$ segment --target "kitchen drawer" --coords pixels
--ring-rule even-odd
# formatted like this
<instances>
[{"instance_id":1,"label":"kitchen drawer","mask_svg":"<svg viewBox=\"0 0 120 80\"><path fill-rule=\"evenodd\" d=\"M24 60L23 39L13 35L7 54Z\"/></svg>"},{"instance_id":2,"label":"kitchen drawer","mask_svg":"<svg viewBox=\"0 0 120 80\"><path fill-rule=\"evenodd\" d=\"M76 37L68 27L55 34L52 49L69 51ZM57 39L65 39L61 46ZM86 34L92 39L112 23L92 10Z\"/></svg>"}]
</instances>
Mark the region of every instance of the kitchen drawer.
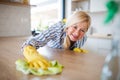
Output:
<instances>
[{"instance_id":1,"label":"kitchen drawer","mask_svg":"<svg viewBox=\"0 0 120 80\"><path fill-rule=\"evenodd\" d=\"M96 53L99 54L97 53L101 54L105 54L110 53L110 52L112 48L112 39L107 39L101 38L103 39L99 38L90 38L90 36L87 40L87 41L83 47L83 48L88 50L88 51L92 53Z\"/></svg>"},{"instance_id":2,"label":"kitchen drawer","mask_svg":"<svg viewBox=\"0 0 120 80\"><path fill-rule=\"evenodd\" d=\"M120 50L120 39L119 41L118 47Z\"/></svg>"},{"instance_id":3,"label":"kitchen drawer","mask_svg":"<svg viewBox=\"0 0 120 80\"><path fill-rule=\"evenodd\" d=\"M112 39L99 39L98 44L99 42L98 48L101 48L111 50L112 48Z\"/></svg>"},{"instance_id":4,"label":"kitchen drawer","mask_svg":"<svg viewBox=\"0 0 120 80\"><path fill-rule=\"evenodd\" d=\"M111 52L111 50L109 49L102 48L98 48L98 54L104 55L112 53Z\"/></svg>"}]
</instances>

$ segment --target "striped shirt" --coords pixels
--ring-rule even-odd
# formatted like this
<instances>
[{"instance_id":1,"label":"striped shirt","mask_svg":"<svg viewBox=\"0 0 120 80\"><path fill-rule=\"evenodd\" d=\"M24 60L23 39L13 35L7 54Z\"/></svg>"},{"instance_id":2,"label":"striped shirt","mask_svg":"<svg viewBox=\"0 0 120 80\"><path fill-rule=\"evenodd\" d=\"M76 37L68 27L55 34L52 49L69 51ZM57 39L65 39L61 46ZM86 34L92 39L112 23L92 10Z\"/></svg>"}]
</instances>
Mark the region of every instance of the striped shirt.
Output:
<instances>
[{"instance_id":1,"label":"striped shirt","mask_svg":"<svg viewBox=\"0 0 120 80\"><path fill-rule=\"evenodd\" d=\"M32 45L33 46L37 49L40 47L42 47L46 45L53 48L57 48L62 49L63 48L62 44L63 46L63 42L66 35L66 32L64 32L65 24L63 22L59 22L55 24L50 27L45 31L44 31L37 35L33 37L31 37L22 45L24 46L28 45ZM83 46L86 41L87 37L86 34L83 38L75 42L70 48L70 49L77 48L75 47L79 48Z\"/></svg>"}]
</instances>

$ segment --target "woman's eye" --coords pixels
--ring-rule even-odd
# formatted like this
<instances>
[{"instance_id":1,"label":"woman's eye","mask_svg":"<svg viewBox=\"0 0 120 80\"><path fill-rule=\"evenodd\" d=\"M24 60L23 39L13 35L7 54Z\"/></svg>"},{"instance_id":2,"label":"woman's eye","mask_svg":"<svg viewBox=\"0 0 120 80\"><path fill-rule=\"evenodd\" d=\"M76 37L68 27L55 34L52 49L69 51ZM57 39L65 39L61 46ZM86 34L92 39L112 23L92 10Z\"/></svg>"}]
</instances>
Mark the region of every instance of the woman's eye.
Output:
<instances>
[{"instance_id":1,"label":"woman's eye","mask_svg":"<svg viewBox=\"0 0 120 80\"><path fill-rule=\"evenodd\" d=\"M81 29L80 31L84 32L86 31Z\"/></svg>"},{"instance_id":2,"label":"woman's eye","mask_svg":"<svg viewBox=\"0 0 120 80\"><path fill-rule=\"evenodd\" d=\"M77 26L73 26L75 30L76 28L77 30Z\"/></svg>"}]
</instances>

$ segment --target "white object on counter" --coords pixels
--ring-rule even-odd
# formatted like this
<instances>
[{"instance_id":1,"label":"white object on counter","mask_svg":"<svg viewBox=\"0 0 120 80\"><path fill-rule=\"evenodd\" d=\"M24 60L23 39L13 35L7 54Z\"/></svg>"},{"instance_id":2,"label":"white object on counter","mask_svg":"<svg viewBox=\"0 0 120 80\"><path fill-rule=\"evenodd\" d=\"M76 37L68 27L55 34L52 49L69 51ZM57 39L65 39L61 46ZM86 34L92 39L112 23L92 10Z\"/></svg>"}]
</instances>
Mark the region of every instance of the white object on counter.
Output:
<instances>
[{"instance_id":1,"label":"white object on counter","mask_svg":"<svg viewBox=\"0 0 120 80\"><path fill-rule=\"evenodd\" d=\"M108 39L112 39L112 37L113 39L112 34L103 34L99 33L95 33L91 35L88 35L88 37L97 38L101 38Z\"/></svg>"}]
</instances>

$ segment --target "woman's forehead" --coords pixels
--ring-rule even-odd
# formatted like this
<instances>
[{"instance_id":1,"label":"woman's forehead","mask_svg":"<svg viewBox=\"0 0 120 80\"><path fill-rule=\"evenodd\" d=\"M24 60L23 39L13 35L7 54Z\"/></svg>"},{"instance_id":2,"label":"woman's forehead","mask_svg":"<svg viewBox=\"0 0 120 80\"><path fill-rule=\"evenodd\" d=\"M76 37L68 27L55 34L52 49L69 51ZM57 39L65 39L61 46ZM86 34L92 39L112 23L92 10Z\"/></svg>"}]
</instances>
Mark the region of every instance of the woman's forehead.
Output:
<instances>
[{"instance_id":1,"label":"woman's forehead","mask_svg":"<svg viewBox=\"0 0 120 80\"><path fill-rule=\"evenodd\" d=\"M77 25L79 27L83 27L87 28L88 25L87 22L79 22L73 25Z\"/></svg>"}]
</instances>

